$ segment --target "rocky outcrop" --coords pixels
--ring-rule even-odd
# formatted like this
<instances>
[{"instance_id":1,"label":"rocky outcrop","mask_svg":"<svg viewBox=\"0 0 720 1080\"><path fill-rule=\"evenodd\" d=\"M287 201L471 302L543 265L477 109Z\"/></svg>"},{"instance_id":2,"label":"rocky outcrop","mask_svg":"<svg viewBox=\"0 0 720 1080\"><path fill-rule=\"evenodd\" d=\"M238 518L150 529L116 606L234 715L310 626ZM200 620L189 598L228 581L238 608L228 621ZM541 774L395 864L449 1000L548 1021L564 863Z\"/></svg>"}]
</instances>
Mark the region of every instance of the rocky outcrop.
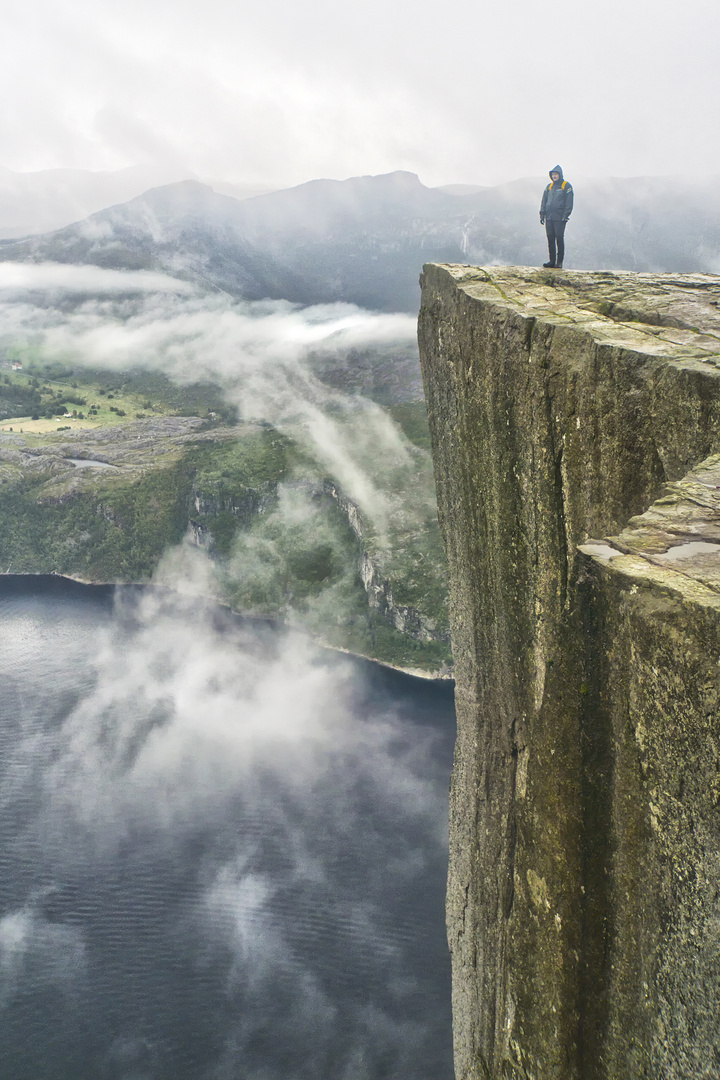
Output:
<instances>
[{"instance_id":1,"label":"rocky outcrop","mask_svg":"<svg viewBox=\"0 0 720 1080\"><path fill-rule=\"evenodd\" d=\"M419 642L449 642L449 632L445 626L439 626L437 622L414 606L398 604L394 599L391 582L383 570L377 557L369 550L368 535L359 507L333 482L325 481L323 492L330 495L346 514L351 529L361 545L360 566L360 575L366 595L369 607L375 610L401 633ZM450 667L441 673L446 677Z\"/></svg>"},{"instance_id":2,"label":"rocky outcrop","mask_svg":"<svg viewBox=\"0 0 720 1080\"><path fill-rule=\"evenodd\" d=\"M268 510L276 502L277 484L269 484L263 489L249 488L237 495L219 495L215 492L192 489L190 515L188 522L188 539L197 547L212 547L212 535L204 522L221 514L230 514L239 522L247 524L255 516Z\"/></svg>"},{"instance_id":3,"label":"rocky outcrop","mask_svg":"<svg viewBox=\"0 0 720 1080\"><path fill-rule=\"evenodd\" d=\"M448 927L452 955L456 1070L459 1080L511 1077L538 1080L679 1080L720 1075L720 780L720 467L714 455L720 448L720 278L559 272L429 265L423 275L420 346L433 442L440 518L450 565L451 626L456 667L458 738L452 787Z\"/></svg>"},{"instance_id":4,"label":"rocky outcrop","mask_svg":"<svg viewBox=\"0 0 720 1080\"><path fill-rule=\"evenodd\" d=\"M393 594L391 582L380 571L377 564L367 551L362 551L360 574L370 607L376 610L401 633L419 642L449 642L449 633L446 628L438 626L434 620L425 615L416 607L396 603Z\"/></svg>"}]
</instances>

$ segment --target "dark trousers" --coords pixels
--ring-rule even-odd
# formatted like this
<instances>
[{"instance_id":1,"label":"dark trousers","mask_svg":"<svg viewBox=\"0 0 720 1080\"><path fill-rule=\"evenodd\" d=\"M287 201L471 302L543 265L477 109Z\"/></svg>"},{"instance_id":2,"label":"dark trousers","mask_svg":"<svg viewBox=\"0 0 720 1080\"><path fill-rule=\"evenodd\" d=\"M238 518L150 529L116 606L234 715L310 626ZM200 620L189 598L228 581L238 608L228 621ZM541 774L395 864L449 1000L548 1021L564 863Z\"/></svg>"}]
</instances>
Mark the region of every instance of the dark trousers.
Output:
<instances>
[{"instance_id":1,"label":"dark trousers","mask_svg":"<svg viewBox=\"0 0 720 1080\"><path fill-rule=\"evenodd\" d=\"M566 225L566 221L546 219L546 232L548 241L549 259L550 263L557 266L562 266L564 259L564 233Z\"/></svg>"}]
</instances>

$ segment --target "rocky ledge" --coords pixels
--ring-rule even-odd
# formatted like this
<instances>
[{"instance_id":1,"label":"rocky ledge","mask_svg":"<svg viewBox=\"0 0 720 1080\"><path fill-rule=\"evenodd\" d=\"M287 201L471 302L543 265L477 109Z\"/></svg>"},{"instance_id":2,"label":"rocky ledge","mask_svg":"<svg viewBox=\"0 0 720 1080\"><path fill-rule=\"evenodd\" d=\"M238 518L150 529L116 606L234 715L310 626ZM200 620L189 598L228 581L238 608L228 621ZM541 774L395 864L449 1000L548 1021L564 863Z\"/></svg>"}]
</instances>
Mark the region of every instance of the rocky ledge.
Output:
<instances>
[{"instance_id":1,"label":"rocky ledge","mask_svg":"<svg viewBox=\"0 0 720 1080\"><path fill-rule=\"evenodd\" d=\"M605 274L433 265L424 268L420 344L433 442L441 524L450 564L451 626L457 678L458 741L452 788L448 928L452 953L456 1070L459 1080L515 1077L527 1080L679 1080L720 1075L720 457L720 279L708 276Z\"/></svg>"}]
</instances>

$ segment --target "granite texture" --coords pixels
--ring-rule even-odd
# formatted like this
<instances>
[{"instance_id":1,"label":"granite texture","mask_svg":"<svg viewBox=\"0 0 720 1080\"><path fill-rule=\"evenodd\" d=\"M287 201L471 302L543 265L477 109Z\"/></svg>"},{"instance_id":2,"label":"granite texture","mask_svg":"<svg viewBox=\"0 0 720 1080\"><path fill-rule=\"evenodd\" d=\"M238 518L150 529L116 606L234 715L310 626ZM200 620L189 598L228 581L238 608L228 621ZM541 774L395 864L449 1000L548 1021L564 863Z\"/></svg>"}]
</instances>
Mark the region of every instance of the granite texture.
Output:
<instances>
[{"instance_id":1,"label":"granite texture","mask_svg":"<svg viewBox=\"0 0 720 1080\"><path fill-rule=\"evenodd\" d=\"M458 738L451 796L448 932L452 955L456 1074L459 1080L511 1077L526 1080L677 1080L720 1076L720 480L720 341L720 279L703 275L608 274L430 265L423 271L419 339L434 450L440 521L450 565L451 627L457 679Z\"/></svg>"}]
</instances>

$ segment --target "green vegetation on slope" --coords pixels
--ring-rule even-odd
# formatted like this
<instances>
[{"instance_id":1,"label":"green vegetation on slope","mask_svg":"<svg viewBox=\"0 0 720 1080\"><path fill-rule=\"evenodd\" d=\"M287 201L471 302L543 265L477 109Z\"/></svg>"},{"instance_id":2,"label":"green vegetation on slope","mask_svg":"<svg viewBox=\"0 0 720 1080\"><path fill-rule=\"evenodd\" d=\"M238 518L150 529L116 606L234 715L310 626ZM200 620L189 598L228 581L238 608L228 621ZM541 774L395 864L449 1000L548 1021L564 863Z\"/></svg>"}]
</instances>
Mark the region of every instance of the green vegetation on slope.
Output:
<instances>
[{"instance_id":1,"label":"green vegetation on slope","mask_svg":"<svg viewBox=\"0 0 720 1080\"><path fill-rule=\"evenodd\" d=\"M433 513L428 515L428 528L418 527L425 510L393 514L388 535L379 542L368 522L361 540L351 528L344 503L335 498L324 469L288 435L264 423L238 425L219 388L205 382L178 388L159 372L112 372L80 368L25 357L22 371L5 370L0 378L0 412L51 412L58 403L86 417L84 431L71 419L44 432L0 434L0 571L31 573L57 572L91 581L149 581L164 551L190 534L213 557L218 595L238 610L298 624L328 643L399 665L436 670L450 660L444 641L420 641L394 628L387 613L370 606L359 571L365 551L391 584L394 603L416 608L440 627L446 626L444 561ZM426 418L423 402L392 409L425 463ZM403 495L403 480L389 469L386 487L396 497ZM100 461L111 467L75 467L72 458Z\"/></svg>"},{"instance_id":2,"label":"green vegetation on slope","mask_svg":"<svg viewBox=\"0 0 720 1080\"><path fill-rule=\"evenodd\" d=\"M203 417L231 424L237 420L237 409L228 403L219 387L209 382L199 382L183 386L174 385L163 373L140 369L123 372L89 368L56 362L43 362L22 354L22 370L14 370L7 365L0 379L0 420L38 418L51 418L69 413L102 425L115 424L127 419L167 414Z\"/></svg>"},{"instance_id":3,"label":"green vegetation on slope","mask_svg":"<svg viewBox=\"0 0 720 1080\"><path fill-rule=\"evenodd\" d=\"M422 449L429 452L431 449L430 432L425 401L424 399L415 401L396 404L389 408L389 412L411 442Z\"/></svg>"},{"instance_id":4,"label":"green vegetation on slope","mask_svg":"<svg viewBox=\"0 0 720 1080\"><path fill-rule=\"evenodd\" d=\"M0 547L3 572L38 573L54 572L93 581L148 581L160 557L168 545L180 542L187 529L187 506L191 489L191 477L179 462L174 465L150 471L127 485L109 483L93 492L79 492L67 499L58 501L38 500L39 491L49 477L41 474L1 488Z\"/></svg>"}]
</instances>

